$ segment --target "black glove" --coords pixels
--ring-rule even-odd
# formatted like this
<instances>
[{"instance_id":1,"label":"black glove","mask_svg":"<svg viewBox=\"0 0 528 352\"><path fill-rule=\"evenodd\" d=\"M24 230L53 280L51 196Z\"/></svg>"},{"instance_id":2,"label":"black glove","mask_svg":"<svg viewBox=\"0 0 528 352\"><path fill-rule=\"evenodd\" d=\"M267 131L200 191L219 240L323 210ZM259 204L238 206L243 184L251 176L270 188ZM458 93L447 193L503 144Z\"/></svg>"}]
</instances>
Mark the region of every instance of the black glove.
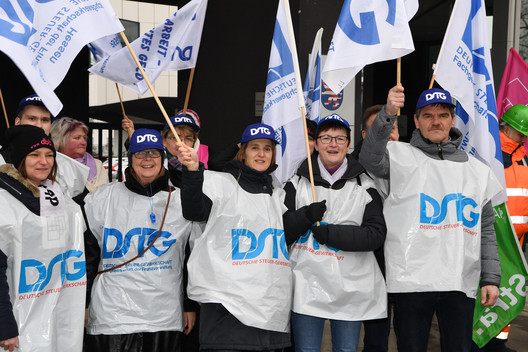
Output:
<instances>
[{"instance_id":1,"label":"black glove","mask_svg":"<svg viewBox=\"0 0 528 352\"><path fill-rule=\"evenodd\" d=\"M319 226L312 226L311 229L313 233L314 238L316 239L318 243L322 244L326 244L328 241L329 236L329 232L328 225L321 225Z\"/></svg>"},{"instance_id":2,"label":"black glove","mask_svg":"<svg viewBox=\"0 0 528 352\"><path fill-rule=\"evenodd\" d=\"M326 200L322 200L324 201L313 203L307 206L306 213L307 218L309 219L311 223L314 223L322 220L324 214L327 209L326 204Z\"/></svg>"}]
</instances>

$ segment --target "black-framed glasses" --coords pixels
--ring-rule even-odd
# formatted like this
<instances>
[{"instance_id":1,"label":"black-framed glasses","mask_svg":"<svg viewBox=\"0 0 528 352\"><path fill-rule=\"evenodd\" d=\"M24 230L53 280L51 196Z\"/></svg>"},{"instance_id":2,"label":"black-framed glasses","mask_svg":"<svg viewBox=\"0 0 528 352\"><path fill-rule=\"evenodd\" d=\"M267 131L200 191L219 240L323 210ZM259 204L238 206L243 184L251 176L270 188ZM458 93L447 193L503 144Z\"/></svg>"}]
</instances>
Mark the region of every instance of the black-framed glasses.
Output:
<instances>
[{"instance_id":1,"label":"black-framed glasses","mask_svg":"<svg viewBox=\"0 0 528 352\"><path fill-rule=\"evenodd\" d=\"M334 138L336 142L338 144L346 144L348 140L348 137L346 136L337 136L333 137L328 135L324 135L317 138L320 139L320 140L322 144L330 144Z\"/></svg>"},{"instance_id":2,"label":"black-framed glasses","mask_svg":"<svg viewBox=\"0 0 528 352\"><path fill-rule=\"evenodd\" d=\"M190 143L194 143L195 141L196 140L192 137L188 137L182 138L180 136L180 139L184 142ZM171 141L175 141L176 139L176 137L172 136L168 136L167 139Z\"/></svg>"},{"instance_id":3,"label":"black-framed glasses","mask_svg":"<svg viewBox=\"0 0 528 352\"><path fill-rule=\"evenodd\" d=\"M139 151L135 153L134 154L135 157L139 159L144 159L148 155L152 158L157 158L161 157L161 152L158 150L142 150L144 151Z\"/></svg>"}]
</instances>

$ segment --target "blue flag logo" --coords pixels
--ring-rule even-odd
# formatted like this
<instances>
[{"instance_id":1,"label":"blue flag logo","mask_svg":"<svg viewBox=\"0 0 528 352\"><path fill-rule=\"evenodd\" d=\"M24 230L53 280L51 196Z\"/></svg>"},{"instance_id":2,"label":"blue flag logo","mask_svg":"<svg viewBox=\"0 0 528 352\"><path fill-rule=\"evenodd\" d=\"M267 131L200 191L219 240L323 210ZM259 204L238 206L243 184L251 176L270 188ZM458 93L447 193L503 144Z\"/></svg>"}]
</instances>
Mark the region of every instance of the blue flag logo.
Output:
<instances>
[{"instance_id":1,"label":"blue flag logo","mask_svg":"<svg viewBox=\"0 0 528 352\"><path fill-rule=\"evenodd\" d=\"M273 67L269 67L268 72L267 81L267 85L276 81L284 77L294 73L294 70L292 54L289 48L288 43L285 38L279 23L280 22L276 21L274 33L273 41L278 51L280 57L281 65Z\"/></svg>"}]
</instances>

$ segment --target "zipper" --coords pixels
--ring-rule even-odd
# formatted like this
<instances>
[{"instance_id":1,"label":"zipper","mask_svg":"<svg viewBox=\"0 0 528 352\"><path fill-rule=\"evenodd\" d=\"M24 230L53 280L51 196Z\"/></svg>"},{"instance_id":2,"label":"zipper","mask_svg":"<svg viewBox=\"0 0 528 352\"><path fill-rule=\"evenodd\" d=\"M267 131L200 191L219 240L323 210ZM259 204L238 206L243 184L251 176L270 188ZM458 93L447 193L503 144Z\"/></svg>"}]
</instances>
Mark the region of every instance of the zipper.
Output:
<instances>
[{"instance_id":1,"label":"zipper","mask_svg":"<svg viewBox=\"0 0 528 352\"><path fill-rule=\"evenodd\" d=\"M444 160L443 155L442 149L440 144L437 144L438 150L438 154L440 159L443 160Z\"/></svg>"},{"instance_id":2,"label":"zipper","mask_svg":"<svg viewBox=\"0 0 528 352\"><path fill-rule=\"evenodd\" d=\"M14 191L20 195L22 195L22 193L8 183L2 179L0 177L0 181L1 181L6 185L8 186Z\"/></svg>"}]
</instances>

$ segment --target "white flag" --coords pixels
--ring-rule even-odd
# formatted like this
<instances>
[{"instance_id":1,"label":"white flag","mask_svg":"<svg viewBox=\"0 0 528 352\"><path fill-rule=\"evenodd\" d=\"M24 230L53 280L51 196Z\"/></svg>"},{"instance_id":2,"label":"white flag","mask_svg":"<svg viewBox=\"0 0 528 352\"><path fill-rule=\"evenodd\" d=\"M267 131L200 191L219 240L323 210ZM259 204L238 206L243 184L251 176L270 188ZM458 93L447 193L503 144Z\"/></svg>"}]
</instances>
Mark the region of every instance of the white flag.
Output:
<instances>
[{"instance_id":1,"label":"white flag","mask_svg":"<svg viewBox=\"0 0 528 352\"><path fill-rule=\"evenodd\" d=\"M207 0L192 0L163 22L140 37L130 44L151 83L165 70L174 71L195 67L198 54L207 5ZM142 76L128 48L123 48L92 66L89 71L121 84L126 87L140 94L146 93L148 86Z\"/></svg>"},{"instance_id":2,"label":"white flag","mask_svg":"<svg viewBox=\"0 0 528 352\"><path fill-rule=\"evenodd\" d=\"M313 120L317 123L320 119L321 107L321 94L322 90L321 69L321 39L324 28L320 28L316 34L309 62L307 74L305 80L304 91L304 95L306 107L306 118Z\"/></svg>"},{"instance_id":3,"label":"white flag","mask_svg":"<svg viewBox=\"0 0 528 352\"><path fill-rule=\"evenodd\" d=\"M363 0L359 1L345 0L332 39L323 70L323 80L335 94L339 93L355 76L365 65L397 58L408 54L415 50L408 22L418 7L418 0Z\"/></svg>"},{"instance_id":4,"label":"white flag","mask_svg":"<svg viewBox=\"0 0 528 352\"><path fill-rule=\"evenodd\" d=\"M99 39L88 44L88 47L94 56L94 57L97 62L118 51L122 46L118 36L115 34L111 34L113 35L106 36Z\"/></svg>"},{"instance_id":5,"label":"white flag","mask_svg":"<svg viewBox=\"0 0 528 352\"><path fill-rule=\"evenodd\" d=\"M294 174L300 164L306 157L301 106L304 106L304 102L298 66L297 55L291 20L288 0L280 0L277 15L274 31L269 63L262 122L272 126L275 130L278 143L276 162L278 167L274 174L275 179L282 185Z\"/></svg>"},{"instance_id":6,"label":"white flag","mask_svg":"<svg viewBox=\"0 0 528 352\"><path fill-rule=\"evenodd\" d=\"M498 179L505 186L505 182L494 88L484 0L478 0L462 1L458 0L455 3L439 55L435 71L436 80L444 89L448 90L457 101L455 126L461 130L465 137L460 148L475 156L489 165ZM504 192L493 199L493 204L497 205L506 201L506 193Z\"/></svg>"},{"instance_id":7,"label":"white flag","mask_svg":"<svg viewBox=\"0 0 528 352\"><path fill-rule=\"evenodd\" d=\"M0 5L0 50L6 54L18 67L25 76L35 91L39 95L50 112L55 116L62 110L62 104L54 92L65 76L72 62L80 51L86 44L106 35L113 34L124 30L108 1L109 0L93 0L15 1L1 0Z\"/></svg>"}]
</instances>

